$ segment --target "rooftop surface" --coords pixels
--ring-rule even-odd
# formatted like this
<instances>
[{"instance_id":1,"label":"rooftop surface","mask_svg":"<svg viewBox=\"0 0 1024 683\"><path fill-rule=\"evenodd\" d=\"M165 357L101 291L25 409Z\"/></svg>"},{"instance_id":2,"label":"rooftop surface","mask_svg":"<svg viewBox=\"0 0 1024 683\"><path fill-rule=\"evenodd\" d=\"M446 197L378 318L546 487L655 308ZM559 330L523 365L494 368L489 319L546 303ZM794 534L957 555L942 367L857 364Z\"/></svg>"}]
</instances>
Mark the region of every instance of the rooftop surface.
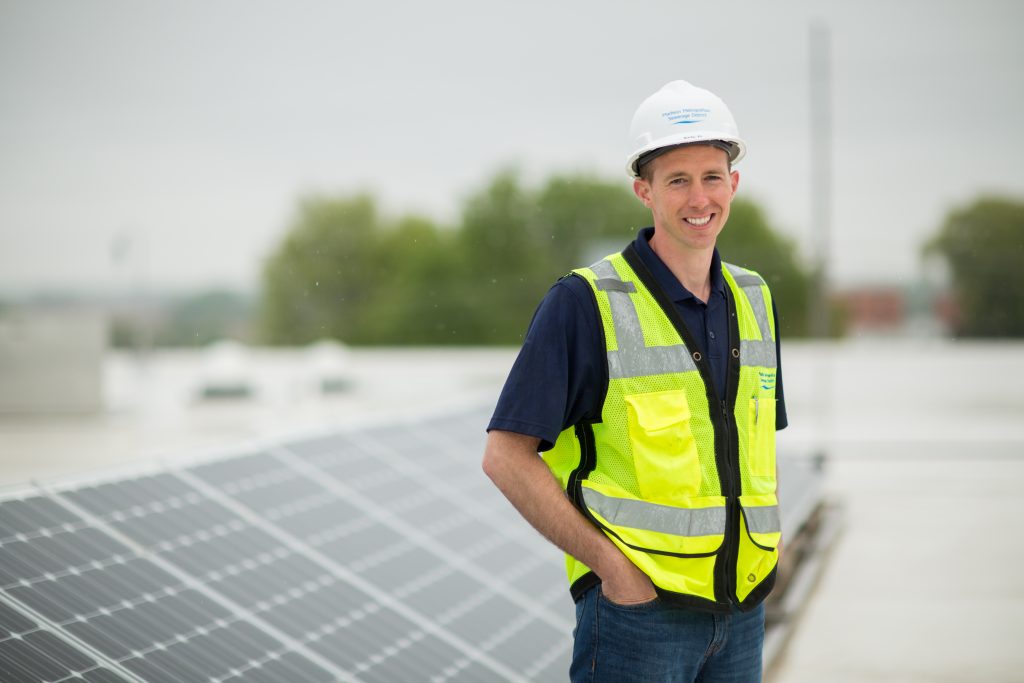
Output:
<instances>
[{"instance_id":1,"label":"rooftop surface","mask_svg":"<svg viewBox=\"0 0 1024 683\"><path fill-rule=\"evenodd\" d=\"M1024 592L1015 576L1024 554L1005 524L1024 512L1024 385L1024 345L879 341L835 344L785 344L782 354L790 428L779 434L779 450L795 458L821 452L827 456L827 492L845 508L845 529L772 677L774 683L814 681L1016 681L1024 667L1024 653L1014 641L1024 630ZM240 448L245 443L348 426L388 422L396 406L403 417L439 413L466 406L491 405L516 352L507 349L373 350L349 350L339 391L323 396L298 351L250 351L242 366L249 369L249 398L201 399L203 384L217 378L194 351L109 355L104 366L106 411L98 415L71 417L0 416L0 484L15 487L31 479L53 481L97 471L137 467L154 459L172 462Z\"/></svg>"}]
</instances>

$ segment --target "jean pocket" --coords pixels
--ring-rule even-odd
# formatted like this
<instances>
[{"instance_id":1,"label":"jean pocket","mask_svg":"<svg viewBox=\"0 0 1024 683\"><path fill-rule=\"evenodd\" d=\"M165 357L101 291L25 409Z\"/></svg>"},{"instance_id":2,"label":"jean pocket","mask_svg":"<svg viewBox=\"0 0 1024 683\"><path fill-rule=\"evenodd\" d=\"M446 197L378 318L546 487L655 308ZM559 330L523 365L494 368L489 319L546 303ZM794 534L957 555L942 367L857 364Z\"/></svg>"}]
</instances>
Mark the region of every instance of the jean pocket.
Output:
<instances>
[{"instance_id":1,"label":"jean pocket","mask_svg":"<svg viewBox=\"0 0 1024 683\"><path fill-rule=\"evenodd\" d=\"M606 596L602 589L599 594L599 599L602 603L615 609L626 612L637 613L654 610L660 603L661 598L657 596L654 598L645 602L626 604L622 604L615 602Z\"/></svg>"}]
</instances>

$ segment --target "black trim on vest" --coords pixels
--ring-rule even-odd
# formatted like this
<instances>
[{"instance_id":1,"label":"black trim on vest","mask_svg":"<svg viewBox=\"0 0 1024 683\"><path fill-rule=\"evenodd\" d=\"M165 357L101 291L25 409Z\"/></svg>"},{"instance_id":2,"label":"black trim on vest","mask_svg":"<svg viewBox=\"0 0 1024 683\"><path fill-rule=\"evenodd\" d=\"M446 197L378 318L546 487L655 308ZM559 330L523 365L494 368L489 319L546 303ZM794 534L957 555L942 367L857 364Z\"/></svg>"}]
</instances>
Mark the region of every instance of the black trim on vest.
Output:
<instances>
[{"instance_id":1,"label":"black trim on vest","mask_svg":"<svg viewBox=\"0 0 1024 683\"><path fill-rule=\"evenodd\" d=\"M581 275L572 271L564 277L577 277L586 284L585 290L590 294L590 300L593 306L599 339L599 347L602 353L606 353L607 345L602 317L594 289L588 281ZM599 364L602 374L600 392L600 399L596 406L596 414L588 415L588 423L599 423L603 421L602 413L604 404L607 398L608 387L610 383L607 362Z\"/></svg>"},{"instance_id":2,"label":"black trim on vest","mask_svg":"<svg viewBox=\"0 0 1024 683\"><path fill-rule=\"evenodd\" d=\"M570 593L574 602L578 602L588 590L597 585L602 583L601 579L592 571L589 571L573 582L570 587Z\"/></svg>"},{"instance_id":3,"label":"black trim on vest","mask_svg":"<svg viewBox=\"0 0 1024 683\"><path fill-rule=\"evenodd\" d=\"M738 499L742 492L742 484L739 473L739 438L735 415L741 364L741 359L730 352L727 365L726 396L721 406L727 437L727 449L722 453L732 475L728 483L728 490L723 485L723 495L727 496L726 525L727 530L726 551L721 557L721 575L723 579L723 589L730 601L737 602L736 593L736 568L738 560L740 521L741 510ZM737 349L741 348L736 303L732 288L727 285L725 289L726 301L727 323L729 327L729 347Z\"/></svg>"},{"instance_id":4,"label":"black trim on vest","mask_svg":"<svg viewBox=\"0 0 1024 683\"><path fill-rule=\"evenodd\" d=\"M582 498L582 480L587 478L595 468L597 455L592 427L589 423L581 423L574 426L576 439L580 447L580 463L570 474L567 481L566 492L570 499L576 506L590 521L594 522Z\"/></svg>"},{"instance_id":5,"label":"black trim on vest","mask_svg":"<svg viewBox=\"0 0 1024 683\"><path fill-rule=\"evenodd\" d=\"M732 605L728 603L716 602L695 596L668 591L655 587L656 592L663 601L670 604L681 607L707 613L731 613L732 609Z\"/></svg>"},{"instance_id":6,"label":"black trim on vest","mask_svg":"<svg viewBox=\"0 0 1024 683\"><path fill-rule=\"evenodd\" d=\"M566 487L566 493L573 503L590 522L594 523L582 499L582 482L595 469L597 456L592 424L602 422L603 405L606 401L609 382L607 362L603 366L602 386L596 414L588 416L590 420L574 425L575 436L580 448L580 463L570 474ZM601 583L601 579L592 571L588 571L571 584L570 593L574 602L578 602L587 590ZM607 346L600 309L592 286L579 273L571 272L566 277L578 277L586 283L594 309L600 347L603 351Z\"/></svg>"},{"instance_id":7,"label":"black trim on vest","mask_svg":"<svg viewBox=\"0 0 1024 683\"><path fill-rule=\"evenodd\" d=\"M732 605L716 602L695 596L668 591L655 587L656 592L661 600L671 605L702 612L709 613L727 614L732 612ZM574 602L579 602L587 591L602 583L601 579L592 571L583 575L570 586L570 593ZM760 596L753 602L749 604L752 597L738 607L743 611L749 611L758 605L764 596ZM774 583L774 569L772 575L766 578L764 583ZM760 587L751 594L760 592Z\"/></svg>"}]
</instances>

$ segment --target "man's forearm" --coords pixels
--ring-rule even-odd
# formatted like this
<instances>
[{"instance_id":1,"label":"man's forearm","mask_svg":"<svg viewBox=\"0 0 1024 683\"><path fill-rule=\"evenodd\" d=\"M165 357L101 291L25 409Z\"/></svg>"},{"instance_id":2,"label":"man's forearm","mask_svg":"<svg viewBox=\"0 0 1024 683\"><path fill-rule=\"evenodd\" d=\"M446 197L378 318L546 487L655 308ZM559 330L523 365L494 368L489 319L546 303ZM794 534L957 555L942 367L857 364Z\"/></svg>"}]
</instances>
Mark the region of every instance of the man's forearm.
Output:
<instances>
[{"instance_id":1,"label":"man's forearm","mask_svg":"<svg viewBox=\"0 0 1024 683\"><path fill-rule=\"evenodd\" d=\"M524 518L548 540L592 569L606 583L606 590L623 603L650 599L654 593L649 579L626 558L606 535L585 519L568 498L547 466L537 454L538 439L510 432L492 431L489 435L483 463L484 471Z\"/></svg>"}]
</instances>

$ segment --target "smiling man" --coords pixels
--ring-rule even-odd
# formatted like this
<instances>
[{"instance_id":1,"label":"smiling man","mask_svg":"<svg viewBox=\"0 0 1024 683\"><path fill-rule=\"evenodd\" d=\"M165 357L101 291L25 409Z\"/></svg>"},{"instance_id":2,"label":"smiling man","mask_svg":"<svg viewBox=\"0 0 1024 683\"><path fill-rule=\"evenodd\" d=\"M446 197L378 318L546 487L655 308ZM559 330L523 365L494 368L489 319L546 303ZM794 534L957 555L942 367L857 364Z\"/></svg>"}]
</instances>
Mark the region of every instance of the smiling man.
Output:
<instances>
[{"instance_id":1,"label":"smiling man","mask_svg":"<svg viewBox=\"0 0 1024 683\"><path fill-rule=\"evenodd\" d=\"M768 286L756 272L722 262L715 241L726 225L740 175L731 167L746 154L733 117L719 97L684 81L672 81L642 103L633 118L628 166L636 196L651 210L652 224L621 252L574 271L554 285L539 307L489 423L483 469L526 520L566 553L567 575L577 614L571 681L759 682L764 626L763 602L774 582L781 536L776 490L775 431L786 426L779 360L777 318Z\"/></svg>"}]
</instances>

